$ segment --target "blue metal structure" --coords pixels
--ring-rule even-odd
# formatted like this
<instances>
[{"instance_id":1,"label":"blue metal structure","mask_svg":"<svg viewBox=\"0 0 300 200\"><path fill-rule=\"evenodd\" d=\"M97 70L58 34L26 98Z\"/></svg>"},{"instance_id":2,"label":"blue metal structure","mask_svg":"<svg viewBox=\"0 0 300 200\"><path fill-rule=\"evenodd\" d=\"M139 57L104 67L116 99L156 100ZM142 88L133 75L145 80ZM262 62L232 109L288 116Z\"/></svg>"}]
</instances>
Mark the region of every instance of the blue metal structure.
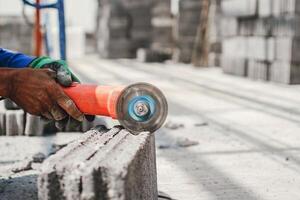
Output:
<instances>
[{"instance_id":1,"label":"blue metal structure","mask_svg":"<svg viewBox=\"0 0 300 200\"><path fill-rule=\"evenodd\" d=\"M64 0L57 0L57 2L53 3L45 4L41 4L37 5L37 4L32 2L29 0L22 0L25 5L28 5L33 7L37 9L50 9L50 8L59 10L58 11L59 29L59 38L60 52L60 56L62 60L66 60L66 38L65 21L64 2Z\"/></svg>"}]
</instances>

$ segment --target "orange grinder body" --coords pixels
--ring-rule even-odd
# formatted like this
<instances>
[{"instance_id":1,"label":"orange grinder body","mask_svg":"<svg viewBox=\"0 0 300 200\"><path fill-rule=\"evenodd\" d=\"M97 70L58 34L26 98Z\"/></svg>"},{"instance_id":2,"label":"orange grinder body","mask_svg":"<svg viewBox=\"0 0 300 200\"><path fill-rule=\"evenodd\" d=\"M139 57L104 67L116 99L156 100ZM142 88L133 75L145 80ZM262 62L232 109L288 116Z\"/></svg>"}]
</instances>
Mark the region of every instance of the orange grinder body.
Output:
<instances>
[{"instance_id":1,"label":"orange grinder body","mask_svg":"<svg viewBox=\"0 0 300 200\"><path fill-rule=\"evenodd\" d=\"M117 114L116 107L117 101L121 93L125 87L123 86L100 86L96 85L82 84L74 83L71 87L67 87L63 88L64 92L72 99L82 113L89 115L95 115L108 116L114 118L112 119L117 119Z\"/></svg>"},{"instance_id":2,"label":"orange grinder body","mask_svg":"<svg viewBox=\"0 0 300 200\"><path fill-rule=\"evenodd\" d=\"M161 91L153 85L146 83L137 83L126 86L106 86L92 85L75 83L70 87L63 88L64 92L72 99L81 112L87 115L96 115L107 116L118 120L121 125L134 134L138 134L144 131L154 132L163 125L167 117L168 107L166 99Z\"/></svg>"}]
</instances>

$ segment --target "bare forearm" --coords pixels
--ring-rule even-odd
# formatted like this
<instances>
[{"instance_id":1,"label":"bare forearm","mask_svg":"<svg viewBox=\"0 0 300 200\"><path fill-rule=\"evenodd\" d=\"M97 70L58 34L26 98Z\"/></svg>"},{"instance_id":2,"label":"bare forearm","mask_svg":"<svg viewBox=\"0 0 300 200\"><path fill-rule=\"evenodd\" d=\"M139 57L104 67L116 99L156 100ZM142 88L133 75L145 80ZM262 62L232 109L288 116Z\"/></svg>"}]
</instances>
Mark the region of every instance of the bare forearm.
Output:
<instances>
[{"instance_id":1,"label":"bare forearm","mask_svg":"<svg viewBox=\"0 0 300 200\"><path fill-rule=\"evenodd\" d=\"M8 97L9 95L12 76L12 75L16 69L6 68L0 68L0 96L3 97Z\"/></svg>"}]
</instances>

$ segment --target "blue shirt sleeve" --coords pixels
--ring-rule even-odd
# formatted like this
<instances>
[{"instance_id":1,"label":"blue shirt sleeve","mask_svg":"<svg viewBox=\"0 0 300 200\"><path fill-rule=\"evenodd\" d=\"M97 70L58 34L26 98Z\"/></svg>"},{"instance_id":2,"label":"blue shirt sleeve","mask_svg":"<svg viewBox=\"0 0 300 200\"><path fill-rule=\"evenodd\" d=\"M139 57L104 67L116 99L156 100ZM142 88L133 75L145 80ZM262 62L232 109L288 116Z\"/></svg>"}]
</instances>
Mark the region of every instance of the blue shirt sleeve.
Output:
<instances>
[{"instance_id":1,"label":"blue shirt sleeve","mask_svg":"<svg viewBox=\"0 0 300 200\"><path fill-rule=\"evenodd\" d=\"M20 53L11 51L6 49L0 48L0 69L1 67L16 68L23 68L28 67L28 65L36 58L31 56L30 56Z\"/></svg>"}]
</instances>

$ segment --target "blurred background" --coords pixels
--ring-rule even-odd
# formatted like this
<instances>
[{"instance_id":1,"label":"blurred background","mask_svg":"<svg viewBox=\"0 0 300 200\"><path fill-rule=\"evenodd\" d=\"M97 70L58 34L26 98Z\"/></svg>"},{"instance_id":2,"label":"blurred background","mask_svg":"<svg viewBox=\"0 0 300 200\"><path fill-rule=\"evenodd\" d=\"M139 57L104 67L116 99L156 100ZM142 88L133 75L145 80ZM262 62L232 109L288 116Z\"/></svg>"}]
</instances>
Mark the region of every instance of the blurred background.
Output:
<instances>
[{"instance_id":1,"label":"blurred background","mask_svg":"<svg viewBox=\"0 0 300 200\"><path fill-rule=\"evenodd\" d=\"M300 39L300 9L298 0L85 0L40 0L41 5L56 4L55 8L36 9L30 5L33 1L11 0L0 0L0 47L33 55L48 55L57 59L65 59L82 82L111 85L128 84L136 82L148 82L156 85L165 93L169 104L169 115L165 126L156 133L158 185L160 190L165 192L175 199L264 199L300 199L299 153L300 147L300 101ZM11 102L5 108L2 104L0 115L0 159L0 199L36 199L36 178L38 174L38 166L15 173L11 171L14 165L37 156L47 157L55 151L96 125L101 124L111 127L118 123L108 118L99 117L93 122L84 122L80 128L75 130L66 128L63 132L59 132L51 125L42 124L38 118L25 113Z\"/></svg>"}]
</instances>

